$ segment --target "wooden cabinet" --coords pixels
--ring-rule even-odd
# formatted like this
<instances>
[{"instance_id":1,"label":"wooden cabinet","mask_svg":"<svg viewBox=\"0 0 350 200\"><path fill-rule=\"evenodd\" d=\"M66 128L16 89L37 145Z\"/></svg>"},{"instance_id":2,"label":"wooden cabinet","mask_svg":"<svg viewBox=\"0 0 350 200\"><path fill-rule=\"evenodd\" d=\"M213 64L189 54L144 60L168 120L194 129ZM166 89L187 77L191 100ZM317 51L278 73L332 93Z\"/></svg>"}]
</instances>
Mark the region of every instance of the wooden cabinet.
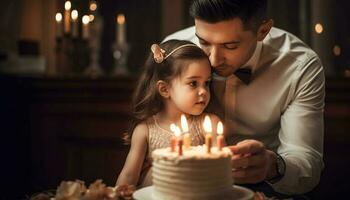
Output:
<instances>
[{"instance_id":1,"label":"wooden cabinet","mask_svg":"<svg viewBox=\"0 0 350 200\"><path fill-rule=\"evenodd\" d=\"M102 179L108 185L114 185L117 177L123 165L129 147L124 145L122 139L123 133L128 129L130 121L130 109L131 95L136 81L132 78L103 78L97 79L57 77L22 78L16 77L1 77L1 118L12 116L7 125L2 125L1 134L4 139L3 143L9 144L4 148L9 158L16 161L10 163L11 167L7 169L10 174L7 179L16 183L22 183L27 186L22 190L25 195L33 192L56 188L62 180L71 180L80 179L89 184L97 179Z\"/></svg>"}]
</instances>

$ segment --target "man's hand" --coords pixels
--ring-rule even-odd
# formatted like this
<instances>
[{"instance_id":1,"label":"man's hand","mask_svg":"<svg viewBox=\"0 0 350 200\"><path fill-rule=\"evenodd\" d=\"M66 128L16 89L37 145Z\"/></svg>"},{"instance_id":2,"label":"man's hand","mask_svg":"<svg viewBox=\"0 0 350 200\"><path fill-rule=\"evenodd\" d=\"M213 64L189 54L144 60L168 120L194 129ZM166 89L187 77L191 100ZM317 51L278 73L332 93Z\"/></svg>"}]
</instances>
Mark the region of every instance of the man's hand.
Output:
<instances>
[{"instance_id":1,"label":"man's hand","mask_svg":"<svg viewBox=\"0 0 350 200\"><path fill-rule=\"evenodd\" d=\"M233 154L232 161L232 170L233 176L235 183L243 184L250 183L257 183L266 180L270 179L277 175L276 162L276 154L271 151L266 149L264 145L260 142L255 140L245 140L241 142L234 146L229 146Z\"/></svg>"}]
</instances>

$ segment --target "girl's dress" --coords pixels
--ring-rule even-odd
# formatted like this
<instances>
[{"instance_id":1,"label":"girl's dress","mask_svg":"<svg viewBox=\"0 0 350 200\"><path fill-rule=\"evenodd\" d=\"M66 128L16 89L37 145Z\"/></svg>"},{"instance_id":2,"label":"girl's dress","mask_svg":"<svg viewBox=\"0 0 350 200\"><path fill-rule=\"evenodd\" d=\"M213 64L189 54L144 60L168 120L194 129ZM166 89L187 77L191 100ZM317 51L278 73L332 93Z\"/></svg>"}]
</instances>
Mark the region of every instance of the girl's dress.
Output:
<instances>
[{"instance_id":1,"label":"girl's dress","mask_svg":"<svg viewBox=\"0 0 350 200\"><path fill-rule=\"evenodd\" d=\"M155 116L154 116L147 120L148 132L148 150L142 169L138 185L140 187L144 187L152 185L152 172L151 168L152 164L152 151L156 149L169 147L171 138L175 135L171 132L160 127L156 120ZM197 116L192 116L188 117L189 132L191 137L191 145L194 146L204 144L205 139L204 138L204 134L202 124L204 118L204 114Z\"/></svg>"}]
</instances>

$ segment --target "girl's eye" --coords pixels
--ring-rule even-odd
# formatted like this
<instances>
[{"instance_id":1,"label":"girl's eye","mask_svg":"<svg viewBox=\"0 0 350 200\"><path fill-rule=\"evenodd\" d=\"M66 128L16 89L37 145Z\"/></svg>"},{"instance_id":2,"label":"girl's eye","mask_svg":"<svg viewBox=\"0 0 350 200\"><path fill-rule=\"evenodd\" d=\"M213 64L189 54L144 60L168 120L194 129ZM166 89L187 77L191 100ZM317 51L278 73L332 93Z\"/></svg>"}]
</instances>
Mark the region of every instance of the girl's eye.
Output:
<instances>
[{"instance_id":1,"label":"girl's eye","mask_svg":"<svg viewBox=\"0 0 350 200\"><path fill-rule=\"evenodd\" d=\"M196 87L197 86L197 82L195 81L193 81L189 83L191 87Z\"/></svg>"},{"instance_id":2,"label":"girl's eye","mask_svg":"<svg viewBox=\"0 0 350 200\"><path fill-rule=\"evenodd\" d=\"M205 86L208 87L209 87L211 81L209 80L205 82Z\"/></svg>"}]
</instances>

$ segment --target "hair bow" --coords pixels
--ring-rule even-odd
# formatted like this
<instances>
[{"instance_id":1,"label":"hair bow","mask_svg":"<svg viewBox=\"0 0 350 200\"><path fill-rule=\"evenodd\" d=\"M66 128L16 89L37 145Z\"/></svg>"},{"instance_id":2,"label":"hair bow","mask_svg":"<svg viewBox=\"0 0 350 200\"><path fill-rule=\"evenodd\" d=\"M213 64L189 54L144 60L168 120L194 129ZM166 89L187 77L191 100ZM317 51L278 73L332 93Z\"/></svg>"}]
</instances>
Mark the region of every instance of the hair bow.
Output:
<instances>
[{"instance_id":1,"label":"hair bow","mask_svg":"<svg viewBox=\"0 0 350 200\"><path fill-rule=\"evenodd\" d=\"M154 44L151 46L151 50L153 54L153 57L156 63L162 63L164 59L165 50L161 49L161 48L158 44Z\"/></svg>"}]
</instances>

